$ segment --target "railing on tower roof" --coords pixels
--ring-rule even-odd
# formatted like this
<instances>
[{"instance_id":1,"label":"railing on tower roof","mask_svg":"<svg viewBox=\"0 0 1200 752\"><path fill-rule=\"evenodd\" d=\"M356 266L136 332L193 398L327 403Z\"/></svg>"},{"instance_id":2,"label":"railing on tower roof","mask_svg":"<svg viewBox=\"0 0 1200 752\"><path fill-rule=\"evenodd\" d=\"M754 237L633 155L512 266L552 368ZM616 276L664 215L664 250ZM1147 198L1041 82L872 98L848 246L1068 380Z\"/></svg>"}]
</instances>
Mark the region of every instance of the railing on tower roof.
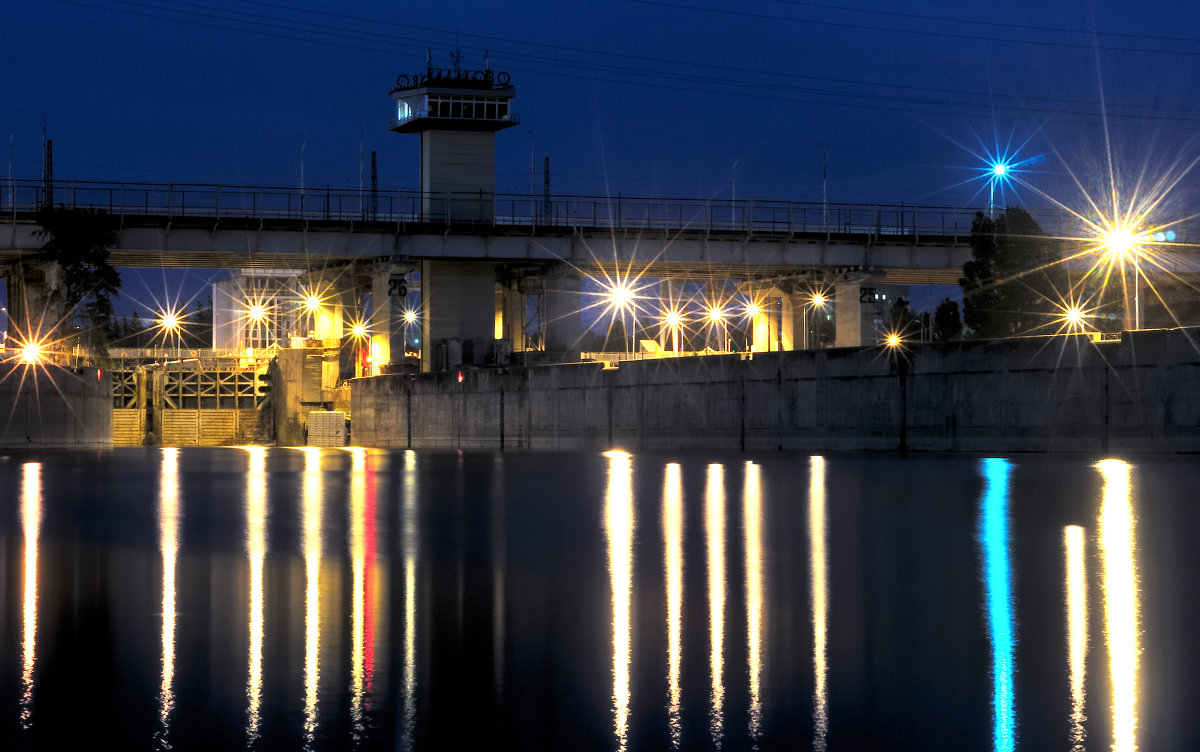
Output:
<instances>
[{"instance_id":1,"label":"railing on tower roof","mask_svg":"<svg viewBox=\"0 0 1200 752\"><path fill-rule=\"evenodd\" d=\"M219 185L54 181L51 194L56 204L102 209L116 216L167 220L193 218L197 220L246 219L346 223L367 222L393 224L401 230L434 227L502 227L534 230L600 230L740 233L746 235L820 234L888 238L966 238L978 208L962 207L748 200L670 198L630 196L532 196L528 194L440 194L429 197L434 203L445 202L446 212L435 212L436 221L422 217L422 195L419 191ZM40 180L0 181L0 213L15 218L35 212L44 200L45 184ZM1089 237L1084 221L1066 212L1030 210L1047 234L1059 237ZM453 209L457 202L477 206L480 199L494 202L494 217L486 222L455 219ZM1179 244L1200 236L1200 219L1173 225Z\"/></svg>"}]
</instances>

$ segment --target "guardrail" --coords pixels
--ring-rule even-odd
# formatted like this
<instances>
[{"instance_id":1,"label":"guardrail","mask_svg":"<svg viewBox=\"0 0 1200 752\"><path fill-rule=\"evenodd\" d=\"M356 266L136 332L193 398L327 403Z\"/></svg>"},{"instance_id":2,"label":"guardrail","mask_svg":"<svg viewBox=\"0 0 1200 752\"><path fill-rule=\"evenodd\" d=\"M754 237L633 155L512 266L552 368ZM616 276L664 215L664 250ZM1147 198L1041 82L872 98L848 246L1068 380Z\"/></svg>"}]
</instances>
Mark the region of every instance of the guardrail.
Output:
<instances>
[{"instance_id":1,"label":"guardrail","mask_svg":"<svg viewBox=\"0 0 1200 752\"><path fill-rule=\"evenodd\" d=\"M359 190L171 183L167 184L64 181L17 180L0 182L0 212L13 215L32 212L46 204L102 209L114 215L174 218L223 218L392 223L400 226L419 225L592 229L628 231L683 231L919 238L923 236L966 237L978 208L750 200L666 198L630 196L541 196L479 193L429 194L400 190ZM1091 234L1082 220L1064 211L1030 210L1046 233L1061 237L1087 237ZM1187 243L1189 237L1200 237L1199 219L1175 224L1176 242Z\"/></svg>"}]
</instances>

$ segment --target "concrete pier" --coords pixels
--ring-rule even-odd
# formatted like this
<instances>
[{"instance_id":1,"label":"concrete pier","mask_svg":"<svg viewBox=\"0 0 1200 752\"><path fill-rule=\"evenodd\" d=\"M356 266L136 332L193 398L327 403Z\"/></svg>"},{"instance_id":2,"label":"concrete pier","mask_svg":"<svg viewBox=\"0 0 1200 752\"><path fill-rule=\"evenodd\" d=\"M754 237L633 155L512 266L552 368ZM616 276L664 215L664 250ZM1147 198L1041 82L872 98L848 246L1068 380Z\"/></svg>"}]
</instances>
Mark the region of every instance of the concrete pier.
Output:
<instances>
[{"instance_id":1,"label":"concrete pier","mask_svg":"<svg viewBox=\"0 0 1200 752\"><path fill-rule=\"evenodd\" d=\"M0 449L110 447L113 442L113 402L111 373L93 367L66 368L50 365L31 365L16 363L0 364Z\"/></svg>"},{"instance_id":2,"label":"concrete pier","mask_svg":"<svg viewBox=\"0 0 1200 752\"><path fill-rule=\"evenodd\" d=\"M380 447L568 450L776 449L805 451L1052 452L1199 452L1200 440L1200 330L1132 331L1119 340L1095 342L1085 336L996 340L917 345L896 352L877 347L678 358L624 362L615 370L597 363L493 370L436 373L354 380L351 391L353 444Z\"/></svg>"}]
</instances>

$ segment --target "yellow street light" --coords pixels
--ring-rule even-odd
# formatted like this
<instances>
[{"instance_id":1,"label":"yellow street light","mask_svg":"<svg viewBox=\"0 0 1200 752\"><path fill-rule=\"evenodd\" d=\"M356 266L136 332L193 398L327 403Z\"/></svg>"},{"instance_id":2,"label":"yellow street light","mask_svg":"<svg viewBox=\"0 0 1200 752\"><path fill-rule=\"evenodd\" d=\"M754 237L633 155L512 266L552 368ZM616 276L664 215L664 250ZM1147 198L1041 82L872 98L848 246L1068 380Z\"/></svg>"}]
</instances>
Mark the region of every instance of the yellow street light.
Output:
<instances>
[{"instance_id":1,"label":"yellow street light","mask_svg":"<svg viewBox=\"0 0 1200 752\"><path fill-rule=\"evenodd\" d=\"M34 341L23 343L20 347L20 363L34 365L41 363L45 357L41 343Z\"/></svg>"}]
</instances>

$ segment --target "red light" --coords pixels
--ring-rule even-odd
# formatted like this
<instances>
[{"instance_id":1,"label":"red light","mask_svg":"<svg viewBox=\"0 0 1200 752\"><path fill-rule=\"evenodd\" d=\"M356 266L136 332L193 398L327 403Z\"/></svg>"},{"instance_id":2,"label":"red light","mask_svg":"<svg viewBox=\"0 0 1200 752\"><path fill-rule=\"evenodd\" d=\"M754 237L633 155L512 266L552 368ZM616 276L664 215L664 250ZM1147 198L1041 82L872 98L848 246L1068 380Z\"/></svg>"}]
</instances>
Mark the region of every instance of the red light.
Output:
<instances>
[{"instance_id":1,"label":"red light","mask_svg":"<svg viewBox=\"0 0 1200 752\"><path fill-rule=\"evenodd\" d=\"M101 381L101 369L97 368L96 371L96 377L98 382Z\"/></svg>"},{"instance_id":2,"label":"red light","mask_svg":"<svg viewBox=\"0 0 1200 752\"><path fill-rule=\"evenodd\" d=\"M457 379L458 383L462 383L464 379L463 373L461 370L457 372Z\"/></svg>"}]
</instances>

